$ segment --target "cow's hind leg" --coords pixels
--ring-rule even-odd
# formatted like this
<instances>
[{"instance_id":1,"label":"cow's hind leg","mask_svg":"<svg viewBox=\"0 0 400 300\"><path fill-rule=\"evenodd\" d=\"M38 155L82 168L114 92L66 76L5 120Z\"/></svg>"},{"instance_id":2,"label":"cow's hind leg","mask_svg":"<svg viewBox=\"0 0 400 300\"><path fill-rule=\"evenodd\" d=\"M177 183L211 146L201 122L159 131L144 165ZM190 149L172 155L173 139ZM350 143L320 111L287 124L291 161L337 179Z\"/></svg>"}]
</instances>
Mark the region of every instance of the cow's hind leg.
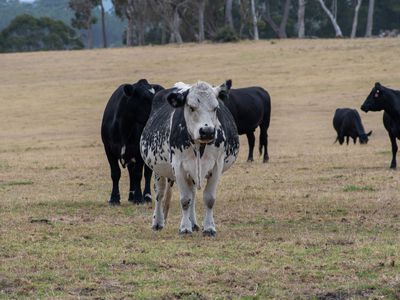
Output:
<instances>
[{"instance_id":1,"label":"cow's hind leg","mask_svg":"<svg viewBox=\"0 0 400 300\"><path fill-rule=\"evenodd\" d=\"M167 185L165 190L164 203L164 217L166 221L168 214L170 206L170 203L172 195L172 187L174 183L175 182L169 179L168 180Z\"/></svg>"},{"instance_id":2,"label":"cow's hind leg","mask_svg":"<svg viewBox=\"0 0 400 300\"><path fill-rule=\"evenodd\" d=\"M203 235L208 236L215 236L216 232L214 220L213 215L213 207L215 203L216 199L216 191L220 176L221 172L218 172L217 167L212 172L213 175L208 179L207 184L204 190L203 197L205 208L205 214L203 224Z\"/></svg>"},{"instance_id":3,"label":"cow's hind leg","mask_svg":"<svg viewBox=\"0 0 400 300\"><path fill-rule=\"evenodd\" d=\"M153 214L152 227L153 230L160 230L164 228L165 222L163 210L163 206L162 204L165 192L167 181L168 180L164 177L155 176L155 190L156 194L155 209Z\"/></svg>"},{"instance_id":4,"label":"cow's hind leg","mask_svg":"<svg viewBox=\"0 0 400 300\"><path fill-rule=\"evenodd\" d=\"M397 165L396 158L396 156L398 149L396 138L394 135L389 132L390 142L391 140L392 152L392 159L390 167L392 169L396 169Z\"/></svg>"},{"instance_id":5,"label":"cow's hind leg","mask_svg":"<svg viewBox=\"0 0 400 300\"><path fill-rule=\"evenodd\" d=\"M105 148L107 158L110 166L112 182L113 182L112 190L109 202L110 205L119 205L120 203L119 182L121 176L121 172L120 167L118 163L118 158L114 156L110 150L106 148L106 150Z\"/></svg>"},{"instance_id":6,"label":"cow's hind leg","mask_svg":"<svg viewBox=\"0 0 400 300\"><path fill-rule=\"evenodd\" d=\"M250 162L254 161L253 157L253 153L255 144L255 137L254 132L250 132L246 134L248 140L249 150L248 157L247 161Z\"/></svg>"},{"instance_id":7,"label":"cow's hind leg","mask_svg":"<svg viewBox=\"0 0 400 300\"><path fill-rule=\"evenodd\" d=\"M145 185L143 193L144 197L144 202L149 203L153 202L152 201L151 190L151 184L152 170L146 165L144 165L144 171Z\"/></svg>"},{"instance_id":8,"label":"cow's hind leg","mask_svg":"<svg viewBox=\"0 0 400 300\"><path fill-rule=\"evenodd\" d=\"M269 161L268 146L268 133L265 124L261 124L260 126L259 149L260 155L262 155L262 150L264 147L263 163L265 163Z\"/></svg>"},{"instance_id":9,"label":"cow's hind leg","mask_svg":"<svg viewBox=\"0 0 400 300\"><path fill-rule=\"evenodd\" d=\"M129 163L128 165L128 169L130 180L130 188L128 201L133 203L135 204L139 204L143 203L143 199L141 189L141 183L143 168L144 163L142 159L140 158L141 159L137 159L135 163Z\"/></svg>"}]
</instances>

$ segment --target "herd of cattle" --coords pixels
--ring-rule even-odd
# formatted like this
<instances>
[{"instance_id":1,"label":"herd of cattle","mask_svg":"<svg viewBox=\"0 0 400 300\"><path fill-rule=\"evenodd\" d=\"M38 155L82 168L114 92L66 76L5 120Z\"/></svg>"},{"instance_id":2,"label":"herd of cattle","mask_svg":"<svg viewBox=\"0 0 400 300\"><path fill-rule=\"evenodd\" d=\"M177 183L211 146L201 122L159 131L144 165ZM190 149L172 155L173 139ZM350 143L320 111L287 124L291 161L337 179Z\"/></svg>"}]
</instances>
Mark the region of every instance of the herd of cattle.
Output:
<instances>
[{"instance_id":1,"label":"herd of cattle","mask_svg":"<svg viewBox=\"0 0 400 300\"><path fill-rule=\"evenodd\" d=\"M129 171L130 185L128 201L138 204L152 201L151 190L151 178L154 171L156 198L152 224L153 230L160 230L164 227L170 203L172 186L176 182L179 191L182 215L179 233L188 234L199 230L195 210L195 192L204 186L203 199L205 206L205 214L203 224L203 235L214 236L216 232L213 213L217 187L220 177L236 160L239 149L239 135L246 134L249 146L248 161L253 161L253 153L255 142L254 130L260 126L259 151L264 163L269 160L268 149L268 133L271 111L271 101L268 92L260 87L254 87L231 89L232 81L228 80L219 86L213 86L208 83L200 81L192 85L179 82L168 90L157 84L151 84L144 78L133 84L123 84L113 93L106 106L102 121L101 134L106 154L110 167L113 186L109 203L114 206L120 204L119 182L121 174L120 165ZM396 168L397 138L400 138L400 91L393 90L376 83L361 108L364 112L384 110L384 125L390 136L393 156L390 168ZM336 110L333 121L339 143L343 144L345 138L348 145L350 136L356 144L357 137L363 143L367 143L372 131L366 134L357 110L345 108ZM145 179L143 194L141 187L143 172Z\"/></svg>"}]
</instances>

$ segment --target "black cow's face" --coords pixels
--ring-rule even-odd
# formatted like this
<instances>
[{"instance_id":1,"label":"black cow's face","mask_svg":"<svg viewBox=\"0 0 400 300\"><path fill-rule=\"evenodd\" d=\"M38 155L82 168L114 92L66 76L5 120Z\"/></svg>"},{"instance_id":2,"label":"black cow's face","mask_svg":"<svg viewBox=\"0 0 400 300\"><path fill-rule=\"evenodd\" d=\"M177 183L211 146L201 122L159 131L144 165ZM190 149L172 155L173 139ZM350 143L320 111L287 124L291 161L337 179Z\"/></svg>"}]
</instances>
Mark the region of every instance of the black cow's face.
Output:
<instances>
[{"instance_id":1,"label":"black cow's face","mask_svg":"<svg viewBox=\"0 0 400 300\"><path fill-rule=\"evenodd\" d=\"M127 83L123 88L124 94L127 99L127 110L134 113L138 121L144 123L146 122L150 113L153 99L155 94L154 88L148 83L146 79L141 79L136 83L131 85Z\"/></svg>"},{"instance_id":2,"label":"black cow's face","mask_svg":"<svg viewBox=\"0 0 400 300\"><path fill-rule=\"evenodd\" d=\"M359 137L360 144L367 144L369 139L368 137L372 134L372 131L371 131L366 134L361 134Z\"/></svg>"},{"instance_id":3,"label":"black cow's face","mask_svg":"<svg viewBox=\"0 0 400 300\"><path fill-rule=\"evenodd\" d=\"M384 109L385 105L385 94L384 87L378 82L377 82L365 101L361 107L361 108L364 112L373 111L379 111Z\"/></svg>"}]
</instances>

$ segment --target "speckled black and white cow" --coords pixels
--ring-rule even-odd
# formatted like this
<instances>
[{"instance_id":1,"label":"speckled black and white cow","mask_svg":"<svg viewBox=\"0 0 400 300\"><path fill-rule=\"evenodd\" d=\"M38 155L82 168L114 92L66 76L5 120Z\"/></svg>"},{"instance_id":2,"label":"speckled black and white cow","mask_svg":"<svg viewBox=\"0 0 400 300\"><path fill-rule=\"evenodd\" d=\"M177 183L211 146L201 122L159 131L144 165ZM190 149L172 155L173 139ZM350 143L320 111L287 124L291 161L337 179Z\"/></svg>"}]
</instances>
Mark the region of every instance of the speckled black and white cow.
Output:
<instances>
[{"instance_id":1,"label":"speckled black and white cow","mask_svg":"<svg viewBox=\"0 0 400 300\"><path fill-rule=\"evenodd\" d=\"M234 120L230 112L218 97L228 89L226 82L220 86L214 87L207 83L200 81L193 85L187 85L183 83L177 83L174 88L165 90L158 93L153 100L152 112L141 137L141 153L145 163L155 172L156 203L152 225L153 230L162 230L167 215L171 194L170 189L175 181L178 186L182 211L182 218L179 231L182 234L189 234L200 229L196 221L195 207L195 190L201 188L205 182L203 197L205 205L205 213L203 225L203 235L214 236L216 232L213 214L213 207L215 203L217 186L222 173L228 169L235 162L239 148L239 142L237 130ZM162 208L163 199L165 203L164 212Z\"/></svg>"}]
</instances>

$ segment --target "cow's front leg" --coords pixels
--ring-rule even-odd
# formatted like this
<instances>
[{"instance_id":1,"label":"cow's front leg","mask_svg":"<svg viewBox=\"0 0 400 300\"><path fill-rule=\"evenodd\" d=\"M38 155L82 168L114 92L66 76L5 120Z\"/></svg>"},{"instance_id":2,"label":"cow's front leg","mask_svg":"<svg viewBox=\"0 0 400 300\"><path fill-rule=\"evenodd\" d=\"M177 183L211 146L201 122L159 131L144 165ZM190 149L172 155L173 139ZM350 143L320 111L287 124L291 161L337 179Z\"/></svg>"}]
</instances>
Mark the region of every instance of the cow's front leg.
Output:
<instances>
[{"instance_id":1,"label":"cow's front leg","mask_svg":"<svg viewBox=\"0 0 400 300\"><path fill-rule=\"evenodd\" d=\"M193 233L190 209L194 204L193 202L195 201L193 193L193 183L186 177L184 172L179 172L176 177L176 182L178 186L180 193L180 198L182 213L182 217L179 232L181 234L189 234Z\"/></svg>"},{"instance_id":2,"label":"cow's front leg","mask_svg":"<svg viewBox=\"0 0 400 300\"><path fill-rule=\"evenodd\" d=\"M141 182L144 163L141 157L140 159L136 159L136 162L128 164L128 169L130 180L130 189L129 194L128 201L135 204L139 204L143 203L143 201L141 189Z\"/></svg>"},{"instance_id":3,"label":"cow's front leg","mask_svg":"<svg viewBox=\"0 0 400 300\"><path fill-rule=\"evenodd\" d=\"M203 194L203 199L205 206L205 214L203 224L203 235L208 236L215 236L216 232L214 220L213 215L213 207L215 203L216 197L216 191L219 180L220 174L221 176L221 171L216 167L209 178Z\"/></svg>"},{"instance_id":4,"label":"cow's front leg","mask_svg":"<svg viewBox=\"0 0 400 300\"><path fill-rule=\"evenodd\" d=\"M155 186L156 196L155 209L153 214L152 229L155 230L159 230L163 229L165 222L164 218L162 202L164 197L166 186L167 179L163 177L155 176Z\"/></svg>"},{"instance_id":5,"label":"cow's front leg","mask_svg":"<svg viewBox=\"0 0 400 300\"><path fill-rule=\"evenodd\" d=\"M146 203L150 203L150 205L152 201L151 190L151 184L152 170L146 165L144 165L144 170L145 186L143 192L144 202Z\"/></svg>"},{"instance_id":6,"label":"cow's front leg","mask_svg":"<svg viewBox=\"0 0 400 300\"><path fill-rule=\"evenodd\" d=\"M194 184L192 188L192 193L193 201L190 202L190 218L192 227L192 231L199 231L200 227L198 226L196 214L195 207L195 194L196 190Z\"/></svg>"}]
</instances>

